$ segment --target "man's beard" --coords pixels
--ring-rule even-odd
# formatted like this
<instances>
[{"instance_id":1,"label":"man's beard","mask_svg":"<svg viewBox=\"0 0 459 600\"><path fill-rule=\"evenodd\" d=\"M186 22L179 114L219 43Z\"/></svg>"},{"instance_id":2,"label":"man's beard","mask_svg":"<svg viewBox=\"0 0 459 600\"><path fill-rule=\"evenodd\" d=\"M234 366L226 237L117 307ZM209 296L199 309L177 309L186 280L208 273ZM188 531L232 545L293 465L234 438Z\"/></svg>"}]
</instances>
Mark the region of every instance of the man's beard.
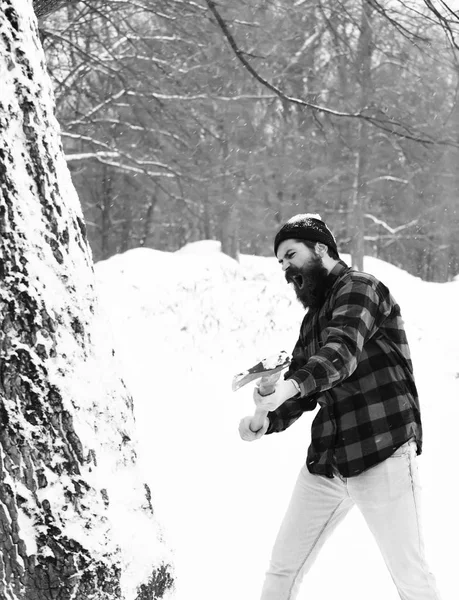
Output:
<instances>
[{"instance_id":1,"label":"man's beard","mask_svg":"<svg viewBox=\"0 0 459 600\"><path fill-rule=\"evenodd\" d=\"M322 305L327 287L326 282L328 275L327 269L323 266L322 259L318 257L314 257L305 265L301 268L290 266L285 273L285 277L288 283L293 283L294 290L298 299L305 308L317 309Z\"/></svg>"}]
</instances>

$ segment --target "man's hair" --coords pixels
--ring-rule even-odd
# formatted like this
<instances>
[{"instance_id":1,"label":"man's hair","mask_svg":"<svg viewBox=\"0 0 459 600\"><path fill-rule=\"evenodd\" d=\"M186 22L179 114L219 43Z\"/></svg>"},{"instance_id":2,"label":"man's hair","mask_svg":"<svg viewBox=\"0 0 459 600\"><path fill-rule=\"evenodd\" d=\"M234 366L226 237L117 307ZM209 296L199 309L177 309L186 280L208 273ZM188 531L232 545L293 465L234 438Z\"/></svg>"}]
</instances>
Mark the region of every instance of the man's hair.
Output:
<instances>
[{"instance_id":1,"label":"man's hair","mask_svg":"<svg viewBox=\"0 0 459 600\"><path fill-rule=\"evenodd\" d=\"M302 243L306 246L312 250L315 250L315 247L317 243L323 243L321 242L313 242L306 240L301 239L297 239L296 241ZM332 248L325 244L327 248L327 252L329 256L335 260L339 260L339 256L337 252Z\"/></svg>"}]
</instances>

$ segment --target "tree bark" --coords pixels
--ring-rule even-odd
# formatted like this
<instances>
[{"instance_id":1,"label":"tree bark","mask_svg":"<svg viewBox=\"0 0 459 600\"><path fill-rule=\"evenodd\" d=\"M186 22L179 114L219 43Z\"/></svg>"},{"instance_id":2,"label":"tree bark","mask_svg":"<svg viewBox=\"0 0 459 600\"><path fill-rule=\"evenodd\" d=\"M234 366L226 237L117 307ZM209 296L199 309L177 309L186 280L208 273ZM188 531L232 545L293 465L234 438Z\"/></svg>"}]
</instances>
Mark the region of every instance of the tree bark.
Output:
<instances>
[{"instance_id":1,"label":"tree bark","mask_svg":"<svg viewBox=\"0 0 459 600\"><path fill-rule=\"evenodd\" d=\"M2 0L0 14L0 71L2 75L2 93L0 97L0 533L0 599L5 600L77 600L125 598L125 590L133 584L127 580L120 535L115 533L109 510L122 507L121 495L105 469L116 472L120 480L132 474L132 501L153 536L155 530L144 484L136 474L132 403L117 370L110 344L100 329L101 319L94 290L94 274L81 209L66 165L54 116L52 94L31 3L11 0ZM159 573L151 564L151 580L137 583L138 598ZM168 572L161 580L170 585Z\"/></svg>"}]
</instances>

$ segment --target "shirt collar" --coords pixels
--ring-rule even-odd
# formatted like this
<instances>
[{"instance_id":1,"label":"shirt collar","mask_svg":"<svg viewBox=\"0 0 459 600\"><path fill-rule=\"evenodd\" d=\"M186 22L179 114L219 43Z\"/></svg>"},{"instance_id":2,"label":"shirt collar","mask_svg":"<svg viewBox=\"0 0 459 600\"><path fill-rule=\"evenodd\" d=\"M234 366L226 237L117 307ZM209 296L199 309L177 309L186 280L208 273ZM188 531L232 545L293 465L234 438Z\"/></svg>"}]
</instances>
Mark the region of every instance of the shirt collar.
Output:
<instances>
[{"instance_id":1,"label":"shirt collar","mask_svg":"<svg viewBox=\"0 0 459 600\"><path fill-rule=\"evenodd\" d=\"M336 281L343 273L345 271L349 270L348 266L343 260L338 260L337 264L332 268L327 277L326 281L327 293L331 289Z\"/></svg>"}]
</instances>

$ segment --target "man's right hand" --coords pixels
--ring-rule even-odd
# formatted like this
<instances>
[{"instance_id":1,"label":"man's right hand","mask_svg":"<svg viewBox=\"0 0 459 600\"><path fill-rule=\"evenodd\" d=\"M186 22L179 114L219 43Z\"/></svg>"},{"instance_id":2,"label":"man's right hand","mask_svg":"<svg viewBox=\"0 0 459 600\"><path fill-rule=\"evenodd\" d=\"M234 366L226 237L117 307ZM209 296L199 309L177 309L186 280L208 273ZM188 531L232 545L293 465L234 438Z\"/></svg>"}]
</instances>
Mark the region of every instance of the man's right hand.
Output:
<instances>
[{"instance_id":1,"label":"man's right hand","mask_svg":"<svg viewBox=\"0 0 459 600\"><path fill-rule=\"evenodd\" d=\"M263 427L259 430L255 432L250 428L250 426L253 416L246 416L240 421L239 428L239 433L241 438L245 441L253 441L261 438L266 432L269 426L269 419L266 417Z\"/></svg>"}]
</instances>

